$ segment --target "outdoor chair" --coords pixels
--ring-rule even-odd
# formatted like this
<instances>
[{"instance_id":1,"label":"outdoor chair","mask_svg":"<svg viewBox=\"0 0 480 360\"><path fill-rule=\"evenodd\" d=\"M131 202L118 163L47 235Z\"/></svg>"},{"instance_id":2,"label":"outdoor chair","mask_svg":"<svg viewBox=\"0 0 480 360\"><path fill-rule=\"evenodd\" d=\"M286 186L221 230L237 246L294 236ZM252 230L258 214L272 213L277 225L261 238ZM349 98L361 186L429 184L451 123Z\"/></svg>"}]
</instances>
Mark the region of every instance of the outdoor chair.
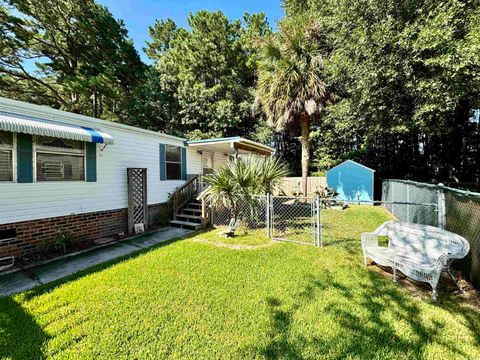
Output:
<instances>
[{"instance_id":1,"label":"outdoor chair","mask_svg":"<svg viewBox=\"0 0 480 360\"><path fill-rule=\"evenodd\" d=\"M437 294L436 289L441 273L446 270L456 283L459 290L463 292L457 280L450 270L450 266L453 260L464 258L468 253L471 245L461 236L443 229L431 226L416 224L412 224L396 221L390 221L383 224L372 233L363 233L361 237L365 266L367 266L367 260L370 259L380 266L392 267L393 273L393 281L396 281L396 272L398 271L415 280L429 283L432 288L432 300L437 300ZM379 246L378 241L378 236L384 236L388 238L388 246Z\"/></svg>"}]
</instances>

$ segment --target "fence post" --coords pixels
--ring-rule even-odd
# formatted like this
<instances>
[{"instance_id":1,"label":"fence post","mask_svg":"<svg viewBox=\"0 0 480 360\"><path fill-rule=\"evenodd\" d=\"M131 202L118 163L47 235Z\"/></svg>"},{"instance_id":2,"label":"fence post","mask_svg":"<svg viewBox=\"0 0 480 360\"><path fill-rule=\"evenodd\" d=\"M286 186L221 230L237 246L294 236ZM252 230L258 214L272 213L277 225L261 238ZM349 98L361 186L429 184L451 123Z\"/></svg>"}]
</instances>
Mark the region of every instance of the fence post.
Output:
<instances>
[{"instance_id":1,"label":"fence post","mask_svg":"<svg viewBox=\"0 0 480 360\"><path fill-rule=\"evenodd\" d=\"M271 198L270 200L271 194L269 193L267 193L266 198L266 229L267 237L270 238L271 238L271 230L270 232L271 227L270 223L271 221L270 210L270 206Z\"/></svg>"},{"instance_id":2,"label":"fence post","mask_svg":"<svg viewBox=\"0 0 480 360\"><path fill-rule=\"evenodd\" d=\"M446 214L445 193L445 186L441 183L439 183L437 187L437 193L438 221L438 226L443 229L447 228L446 227Z\"/></svg>"},{"instance_id":3,"label":"fence post","mask_svg":"<svg viewBox=\"0 0 480 360\"><path fill-rule=\"evenodd\" d=\"M391 205L391 211L393 215L396 215L394 210L395 194L395 181L392 181L392 188Z\"/></svg>"},{"instance_id":4,"label":"fence post","mask_svg":"<svg viewBox=\"0 0 480 360\"><path fill-rule=\"evenodd\" d=\"M316 224L317 230L316 232L317 244L315 245L319 246L323 246L322 240L321 237L321 230L320 225L321 227L320 216L321 209L320 204L320 197L318 194L316 197L316 205L317 209Z\"/></svg>"},{"instance_id":5,"label":"fence post","mask_svg":"<svg viewBox=\"0 0 480 360\"><path fill-rule=\"evenodd\" d=\"M410 200L410 187L408 183L406 184L407 196L407 222L410 223L410 204L409 206Z\"/></svg>"}]
</instances>

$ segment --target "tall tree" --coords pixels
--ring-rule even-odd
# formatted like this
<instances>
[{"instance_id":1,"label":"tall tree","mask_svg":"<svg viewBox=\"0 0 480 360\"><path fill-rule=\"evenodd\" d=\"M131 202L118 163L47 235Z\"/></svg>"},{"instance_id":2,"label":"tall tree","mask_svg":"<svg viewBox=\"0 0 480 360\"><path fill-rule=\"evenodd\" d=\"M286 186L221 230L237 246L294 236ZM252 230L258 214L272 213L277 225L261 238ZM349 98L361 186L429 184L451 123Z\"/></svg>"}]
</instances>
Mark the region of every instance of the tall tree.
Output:
<instances>
[{"instance_id":1,"label":"tall tree","mask_svg":"<svg viewBox=\"0 0 480 360\"><path fill-rule=\"evenodd\" d=\"M188 17L189 29L178 29L171 20L157 22L149 29L153 40L148 42L146 51L154 61L162 94L172 94L169 98L176 102L175 107L178 111L167 122L179 133L192 138L201 138L215 136L228 136L242 134L247 136L254 133L259 118L252 110L256 78L256 64L258 57L253 40L271 31L264 14L245 15L243 22L238 20L231 21L221 12L201 11Z\"/></svg>"},{"instance_id":2,"label":"tall tree","mask_svg":"<svg viewBox=\"0 0 480 360\"><path fill-rule=\"evenodd\" d=\"M379 0L354 2L347 0L285 0L284 5L289 18L306 12L325 24L328 44L334 49L334 55L328 65L331 81L341 86L336 103L325 113L323 129L315 136L320 142L316 148L317 163L321 166L347 158L355 158L377 169L379 177L391 176L421 180L454 181L480 181L480 164L475 161L475 140L478 136L478 123L471 120L472 111L480 106L480 37L480 2L470 0L431 0L411 1Z\"/></svg>"},{"instance_id":3,"label":"tall tree","mask_svg":"<svg viewBox=\"0 0 480 360\"><path fill-rule=\"evenodd\" d=\"M70 111L83 113L88 115L117 118L120 112L119 107L123 100L137 86L143 75L144 66L127 35L123 22L115 20L107 8L97 4L92 0L0 0L0 32L2 36L0 40L0 93L7 96L43 103Z\"/></svg>"},{"instance_id":4,"label":"tall tree","mask_svg":"<svg viewBox=\"0 0 480 360\"><path fill-rule=\"evenodd\" d=\"M289 130L293 133L300 129L302 149L301 153L302 175L302 187L304 195L307 196L307 180L310 163L310 133L312 124L319 123L322 112L327 104L333 100L333 93L332 88L328 83L324 65L330 56L330 50L325 41L325 35L320 23L309 19L296 17L279 23L279 31L266 39L263 50L259 68L259 79L257 91L257 96L268 118L269 123L279 131Z\"/></svg>"}]
</instances>

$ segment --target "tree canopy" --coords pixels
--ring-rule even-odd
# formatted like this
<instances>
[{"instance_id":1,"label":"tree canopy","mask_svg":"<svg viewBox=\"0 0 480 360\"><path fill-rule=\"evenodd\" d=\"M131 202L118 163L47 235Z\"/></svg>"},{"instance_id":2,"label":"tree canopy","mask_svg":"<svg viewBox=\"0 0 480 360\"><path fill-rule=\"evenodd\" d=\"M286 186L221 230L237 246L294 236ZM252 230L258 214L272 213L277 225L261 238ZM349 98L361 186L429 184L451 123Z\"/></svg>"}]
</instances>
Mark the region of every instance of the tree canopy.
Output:
<instances>
[{"instance_id":1,"label":"tree canopy","mask_svg":"<svg viewBox=\"0 0 480 360\"><path fill-rule=\"evenodd\" d=\"M335 92L335 102L319 103L310 120L310 172L324 170L346 159L354 159L376 169L377 176L407 178L418 180L480 182L480 4L477 0L415 0L282 0L286 16L278 23L278 30L272 31L264 14L246 14L241 20L232 20L220 12L200 11L188 17L188 27L182 28L170 19L158 19L149 29L151 38L143 49L154 64L143 64L129 37L123 21L114 19L108 9L92 0L0 0L0 95L191 138L240 135L274 145L287 160L296 175L300 172L299 150L300 141L293 117L285 117L286 103L305 107L309 96L323 83ZM308 74L305 61L312 50L322 52L321 75L291 83L271 70L280 64L291 74ZM278 51L278 62L262 60L269 43L283 37L295 45L290 53L280 46L270 46L271 55ZM275 84L286 93L270 93L270 106L256 106L256 97ZM267 126L268 116L277 129Z\"/></svg>"},{"instance_id":2,"label":"tree canopy","mask_svg":"<svg viewBox=\"0 0 480 360\"><path fill-rule=\"evenodd\" d=\"M115 20L107 8L96 3L92 0L1 0L0 5L0 51L0 94L6 96L47 105L66 110L106 118L119 118L122 114L121 104L141 81L145 67L127 35L127 31L122 21Z\"/></svg>"},{"instance_id":3,"label":"tree canopy","mask_svg":"<svg viewBox=\"0 0 480 360\"><path fill-rule=\"evenodd\" d=\"M162 93L169 94L168 99L174 102L175 111L168 120L170 128L191 138L198 138L237 135L251 136L261 116L253 112L252 106L256 81L256 72L257 54L254 43L256 38L271 31L264 14L245 15L243 20L230 21L222 12L201 11L188 17L189 30L177 28L172 20L158 21L149 29L153 40L147 43L147 52L155 63L157 82L161 84Z\"/></svg>"},{"instance_id":4,"label":"tree canopy","mask_svg":"<svg viewBox=\"0 0 480 360\"><path fill-rule=\"evenodd\" d=\"M345 158L355 158L377 169L380 176L397 176L428 180L443 180L479 181L478 147L479 141L478 122L471 121L472 112L480 106L479 3L474 1L447 0L438 2L431 0L398 2L393 0L353 1L343 0L285 0L284 5L288 17L309 13L325 26L329 44L333 47L334 55L330 64L331 81L340 88L338 102L328 108L324 126L313 135L319 140L315 156L320 167L329 166Z\"/></svg>"},{"instance_id":5,"label":"tree canopy","mask_svg":"<svg viewBox=\"0 0 480 360\"><path fill-rule=\"evenodd\" d=\"M324 41L325 35L321 24L315 20L298 18L284 20L280 23L278 32L265 38L259 64L259 79L257 89L257 95L269 123L273 127L278 131L296 134L300 128L302 149L302 184L304 195L307 196L307 179L310 162L310 134L311 126L318 123L325 107L334 97L333 90L326 80L325 63L329 61L330 51L328 44Z\"/></svg>"}]
</instances>

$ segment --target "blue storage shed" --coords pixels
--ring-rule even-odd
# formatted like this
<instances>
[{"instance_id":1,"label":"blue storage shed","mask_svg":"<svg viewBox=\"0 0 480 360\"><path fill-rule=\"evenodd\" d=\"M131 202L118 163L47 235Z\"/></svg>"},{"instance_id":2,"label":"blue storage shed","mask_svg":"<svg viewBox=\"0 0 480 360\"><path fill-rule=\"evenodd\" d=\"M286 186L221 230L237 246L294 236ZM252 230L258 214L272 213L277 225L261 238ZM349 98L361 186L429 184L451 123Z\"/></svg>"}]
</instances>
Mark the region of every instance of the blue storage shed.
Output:
<instances>
[{"instance_id":1,"label":"blue storage shed","mask_svg":"<svg viewBox=\"0 0 480 360\"><path fill-rule=\"evenodd\" d=\"M338 198L347 201L356 201L369 202L373 201L374 181L374 170L352 160L348 160L327 171L326 179L328 188L334 188L339 193Z\"/></svg>"}]
</instances>

